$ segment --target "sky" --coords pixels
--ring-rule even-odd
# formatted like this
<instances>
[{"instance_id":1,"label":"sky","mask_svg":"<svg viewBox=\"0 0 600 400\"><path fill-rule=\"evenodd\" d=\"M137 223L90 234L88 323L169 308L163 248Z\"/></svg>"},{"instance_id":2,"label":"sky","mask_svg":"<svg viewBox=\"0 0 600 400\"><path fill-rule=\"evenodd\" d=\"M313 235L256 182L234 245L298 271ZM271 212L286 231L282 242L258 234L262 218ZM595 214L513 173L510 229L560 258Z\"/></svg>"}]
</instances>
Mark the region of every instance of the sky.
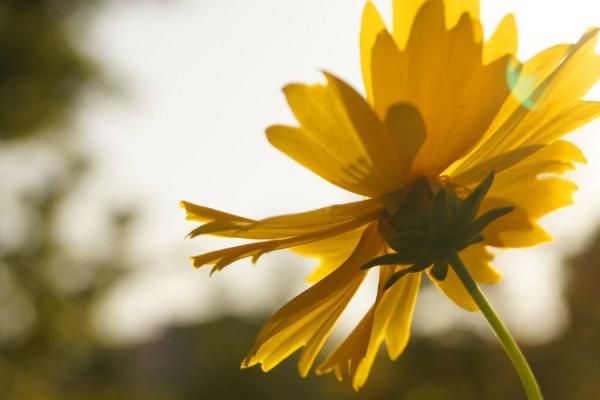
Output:
<instances>
[{"instance_id":1,"label":"sky","mask_svg":"<svg viewBox=\"0 0 600 400\"><path fill-rule=\"evenodd\" d=\"M192 227L177 204L182 199L254 218L301 211L352 200L356 197L320 179L271 147L265 139L264 128L275 123L294 123L280 89L289 82L322 82L321 69L333 72L362 91L358 52L358 36L363 0L294 1L266 0L191 1L177 0L166 2L112 2L102 9L81 39L81 46L112 74L121 96L89 95L78 114L76 130L81 133L80 148L96 162L91 178L69 209L75 215L92 215L110 204L118 207L135 206L139 211L130 259L139 266L98 310L98 325L109 341L143 340L169 322L187 322L213 318L224 312L266 315L274 312L284 301L307 287L303 280L315 263L285 252L265 256L256 267L244 260L209 278L207 271L194 271L186 257L233 242L212 238L183 240ZM567 317L560 298L562 275L559 262L564 255L576 252L600 219L600 181L594 178L600 170L600 123L592 124L569 137L585 150L589 163L569 175L580 187L575 206L559 211L542 221L557 241L533 248L499 253L495 264L505 273L505 281L493 288L485 288L512 329L523 341L547 341L563 327ZM600 6L588 0L555 1L543 0L482 1L482 18L487 35L505 14L514 11L520 30L520 58L524 59L555 43L575 42L589 26L600 26ZM427 291L418 300L415 325L423 333L437 334L457 323L487 331L480 316L462 311L434 291ZM79 218L65 218L65 238L76 243L99 231L103 221ZM340 329L348 329L372 303L373 280L353 300ZM374 1L389 20L391 1ZM600 99L600 87L595 87L587 97Z\"/></svg>"}]
</instances>

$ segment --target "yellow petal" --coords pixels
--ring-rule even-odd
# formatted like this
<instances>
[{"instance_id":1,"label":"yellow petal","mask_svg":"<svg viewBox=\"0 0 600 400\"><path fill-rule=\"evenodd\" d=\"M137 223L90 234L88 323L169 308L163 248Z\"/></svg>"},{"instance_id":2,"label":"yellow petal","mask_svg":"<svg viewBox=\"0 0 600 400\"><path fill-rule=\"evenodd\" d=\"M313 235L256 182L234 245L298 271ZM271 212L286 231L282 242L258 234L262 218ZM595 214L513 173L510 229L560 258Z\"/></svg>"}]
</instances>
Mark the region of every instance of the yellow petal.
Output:
<instances>
[{"instance_id":1,"label":"yellow petal","mask_svg":"<svg viewBox=\"0 0 600 400\"><path fill-rule=\"evenodd\" d=\"M486 246L479 244L475 244L460 252L460 257L470 274L477 282L486 283L495 283L502 279L502 273L490 264L493 259L493 255L487 251ZM448 297L457 305L469 311L478 311L479 309L452 268L449 268L447 276L444 281L439 281L432 276L429 269L428 274L431 281Z\"/></svg>"},{"instance_id":2,"label":"yellow petal","mask_svg":"<svg viewBox=\"0 0 600 400\"><path fill-rule=\"evenodd\" d=\"M257 261L259 257L266 253L278 250L302 245L314 242L351 231L359 227L363 226L376 219L378 212L369 214L347 222L334 226L330 228L287 238L262 241L223 249L199 255L191 258L195 267L198 268L208 264L213 264L212 272L219 271L234 262L244 258L251 257L253 262Z\"/></svg>"},{"instance_id":3,"label":"yellow petal","mask_svg":"<svg viewBox=\"0 0 600 400\"><path fill-rule=\"evenodd\" d=\"M186 210L186 219L192 221L205 222L209 221L222 220L244 222L252 221L253 220L232 214L226 213L221 211L198 205L193 204L185 201L180 201L180 207Z\"/></svg>"},{"instance_id":4,"label":"yellow petal","mask_svg":"<svg viewBox=\"0 0 600 400\"><path fill-rule=\"evenodd\" d=\"M385 30L385 24L381 16L371 1L368 1L363 10L360 37L360 47L362 72L364 85L365 85L366 97L369 103L372 104L371 62L372 49L374 45L377 35L383 30Z\"/></svg>"},{"instance_id":5,"label":"yellow petal","mask_svg":"<svg viewBox=\"0 0 600 400\"><path fill-rule=\"evenodd\" d=\"M416 16L426 0L394 0L393 5L393 35L400 48L403 49L408 41ZM447 28L452 28L457 24L461 16L466 13L474 20L479 20L479 0L445 0L445 23Z\"/></svg>"},{"instance_id":6,"label":"yellow petal","mask_svg":"<svg viewBox=\"0 0 600 400\"><path fill-rule=\"evenodd\" d=\"M454 173L470 169L487 160L521 147L548 143L589 121L598 115L597 106L593 103L581 103L581 99L600 77L600 55L595 54L597 30L589 30L578 43L572 46L555 46L540 53L525 64L520 72L512 74L518 77L512 88L513 95L508 98L480 144L454 168Z\"/></svg>"},{"instance_id":7,"label":"yellow petal","mask_svg":"<svg viewBox=\"0 0 600 400\"><path fill-rule=\"evenodd\" d=\"M481 211L487 211L494 208L509 206L516 207L512 212L496 221L484 230L485 243L492 246L499 247L506 247L515 248L532 246L553 240L551 236L529 216L526 209L506 199L501 199L489 197L482 202Z\"/></svg>"},{"instance_id":8,"label":"yellow petal","mask_svg":"<svg viewBox=\"0 0 600 400\"><path fill-rule=\"evenodd\" d=\"M265 232L277 232L281 234L295 235L310 232L319 231L325 228L332 227L366 215L375 213L382 208L378 199L368 199L360 201L330 206L306 212L270 217L256 222L249 226L247 230L253 230Z\"/></svg>"},{"instance_id":9,"label":"yellow petal","mask_svg":"<svg viewBox=\"0 0 600 400\"><path fill-rule=\"evenodd\" d=\"M359 365L364 358L366 353L373 321L374 310L375 308L373 305L360 322L350 334L335 350L331 355L317 367L316 371L318 375L322 375L333 372L338 380L342 381L347 374L353 378L356 374Z\"/></svg>"},{"instance_id":10,"label":"yellow petal","mask_svg":"<svg viewBox=\"0 0 600 400\"><path fill-rule=\"evenodd\" d=\"M449 268L447 275L444 281L439 281L431 275L430 270L427 271L428 277L446 296L456 304L466 310L474 312L480 310L452 268ZM467 269L470 269L469 265L466 265Z\"/></svg>"},{"instance_id":11,"label":"yellow petal","mask_svg":"<svg viewBox=\"0 0 600 400\"><path fill-rule=\"evenodd\" d=\"M374 190L370 188L365 188L362 183L366 181L372 173L372 168L363 157L359 159L354 163L348 165L345 160L339 158L336 154L332 154L327 147L304 130L305 129L279 125L269 127L266 131L267 138L273 146L297 162L321 177L337 186L352 192L368 196L374 195Z\"/></svg>"},{"instance_id":12,"label":"yellow petal","mask_svg":"<svg viewBox=\"0 0 600 400\"><path fill-rule=\"evenodd\" d=\"M298 367L301 375L306 376L312 365L316 356L341 313L356 291L366 275L366 271L360 269L360 266L380 253L383 248L383 244L377 230L376 224L372 224L365 231L353 254L337 269L332 273L288 303L269 319L259 333L253 348L248 356L242 363L242 367L249 367L261 363L263 371L268 371L299 348L306 346L300 358Z\"/></svg>"},{"instance_id":13,"label":"yellow petal","mask_svg":"<svg viewBox=\"0 0 600 400\"><path fill-rule=\"evenodd\" d=\"M408 101L406 90L409 86L408 64L391 35L386 31L381 31L377 37L372 52L372 66L371 66L374 103L374 107L381 120L385 120L388 110L392 105Z\"/></svg>"},{"instance_id":14,"label":"yellow petal","mask_svg":"<svg viewBox=\"0 0 600 400\"><path fill-rule=\"evenodd\" d=\"M550 120L536 130L535 134L531 136L529 140L524 143L525 146L529 143L549 143L582 126L592 121L600 116L600 102L580 101L558 113Z\"/></svg>"},{"instance_id":15,"label":"yellow petal","mask_svg":"<svg viewBox=\"0 0 600 400\"><path fill-rule=\"evenodd\" d=\"M415 157L425 140L427 135L425 123L418 110L411 105L399 101L399 97L403 92L406 86L406 75L402 71L404 61L393 40L387 31L382 31L378 36L373 51L372 69L373 79L373 88L376 110L393 136L395 150L400 156L406 169L410 170Z\"/></svg>"},{"instance_id":16,"label":"yellow petal","mask_svg":"<svg viewBox=\"0 0 600 400\"><path fill-rule=\"evenodd\" d=\"M524 144L514 149L485 160L468 168L466 163L460 165L456 168L450 168L444 173L452 176L453 180L467 186L474 185L480 181L492 170L498 174L504 170L515 166L525 159L530 161L546 157L549 162L559 165L568 166L571 170L573 162L585 162L585 158L579 149L570 143L558 140L547 146L543 144ZM600 116L600 103L581 101L562 112L548 122L544 127L540 128L539 142L549 142L583 125ZM563 171L553 171L544 172L562 173ZM542 149L546 149L538 154L536 153ZM547 154L548 151L555 154Z\"/></svg>"},{"instance_id":17,"label":"yellow petal","mask_svg":"<svg viewBox=\"0 0 600 400\"><path fill-rule=\"evenodd\" d=\"M389 350L391 358L397 358L404 349L408 341L413 313L421 278L420 273L406 275L391 288L383 292L381 299L376 305L370 336L365 357L360 363L353 379L353 387L357 390L365 384L380 347L385 338L389 338L390 327L394 336L392 340L393 352ZM395 326L390 326L393 319ZM400 331L393 331L398 327Z\"/></svg>"},{"instance_id":18,"label":"yellow petal","mask_svg":"<svg viewBox=\"0 0 600 400\"><path fill-rule=\"evenodd\" d=\"M544 145L531 145L517 148L506 152L485 160L468 169L464 169L462 165L453 171L452 167L445 171L443 174L451 176L453 181L464 186L475 186L479 183L493 170L497 175L508 168L510 168L545 147Z\"/></svg>"},{"instance_id":19,"label":"yellow petal","mask_svg":"<svg viewBox=\"0 0 600 400\"><path fill-rule=\"evenodd\" d=\"M400 103L412 104L420 113L426 124L427 136L416 157L411 173L415 175L421 174L432 175L438 174L472 148L481 138L509 93L504 77L508 58L502 58L488 65L482 63L482 44L473 39L477 25L466 14L453 29L447 30L444 21L444 10L442 1L430 1L423 6L416 17L409 41L404 51L400 51L386 33L380 33L373 49L373 61L372 74L374 105L379 118L384 118L391 106Z\"/></svg>"},{"instance_id":20,"label":"yellow petal","mask_svg":"<svg viewBox=\"0 0 600 400\"><path fill-rule=\"evenodd\" d=\"M309 86L297 84L287 86L284 90L290 106L300 125L300 129L277 126L267 130L268 139L277 148L325 179L339 186L356 193L372 197L399 189L405 184L408 171L404 169L405 163L396 150L396 140L371 109L364 99L349 86L334 76L326 74L327 84Z\"/></svg>"},{"instance_id":21,"label":"yellow petal","mask_svg":"<svg viewBox=\"0 0 600 400\"><path fill-rule=\"evenodd\" d=\"M404 104L400 103L392 106L387 110L385 124L394 139L395 151L399 154L404 166L405 170L410 171L415 158L426 138L426 130L425 123L417 110L409 104Z\"/></svg>"},{"instance_id":22,"label":"yellow petal","mask_svg":"<svg viewBox=\"0 0 600 400\"><path fill-rule=\"evenodd\" d=\"M575 184L567 180L559 178L539 178L527 180L514 181L513 185L521 189L505 189L499 198L491 194L482 204L482 211L492 208L510 205L517 207L514 211L488 227L484 232L487 244L498 247L530 247L553 239L535 222L542 216L573 203L572 195L577 188Z\"/></svg>"},{"instance_id":23,"label":"yellow petal","mask_svg":"<svg viewBox=\"0 0 600 400\"><path fill-rule=\"evenodd\" d=\"M408 40L415 18L426 0L393 0L393 36L399 48L404 49Z\"/></svg>"},{"instance_id":24,"label":"yellow petal","mask_svg":"<svg viewBox=\"0 0 600 400\"><path fill-rule=\"evenodd\" d=\"M355 230L319 241L292 248L292 250L303 256L319 259L320 262L316 269L307 278L307 283L313 283L318 282L337 268L348 258L358 243L365 228L360 228Z\"/></svg>"},{"instance_id":25,"label":"yellow petal","mask_svg":"<svg viewBox=\"0 0 600 400\"><path fill-rule=\"evenodd\" d=\"M446 20L446 24L448 28L454 27L465 13L473 20L479 20L480 7L479 0L445 0Z\"/></svg>"},{"instance_id":26,"label":"yellow petal","mask_svg":"<svg viewBox=\"0 0 600 400\"><path fill-rule=\"evenodd\" d=\"M488 64L506 55L516 55L518 47L518 36L516 22L513 15L509 14L504 17L491 37L484 45L483 56L483 60L484 64Z\"/></svg>"},{"instance_id":27,"label":"yellow petal","mask_svg":"<svg viewBox=\"0 0 600 400\"><path fill-rule=\"evenodd\" d=\"M501 206L512 205L516 207L514 211L490 225L484 232L487 244L499 247L523 247L535 245L552 239L536 222L541 217L552 211L572 203L572 194L576 189L576 185L569 181L548 175L563 174L566 170L573 169L575 162L585 162L585 158L576 146L566 141L556 141L533 154L498 175L487 197L482 204L481 212Z\"/></svg>"},{"instance_id":28,"label":"yellow petal","mask_svg":"<svg viewBox=\"0 0 600 400\"><path fill-rule=\"evenodd\" d=\"M396 298L395 308L390 311L389 321L386 328L385 339L389 357L393 360L397 359L405 349L409 339L412 321L412 317L416 303L417 295L421 280L421 274L417 273L415 274L409 274L405 279L404 286L394 287L387 290L398 291L402 292Z\"/></svg>"},{"instance_id":29,"label":"yellow petal","mask_svg":"<svg viewBox=\"0 0 600 400\"><path fill-rule=\"evenodd\" d=\"M206 234L219 236L252 239L276 239L302 235L327 229L376 211L381 207L377 199L368 199L362 201L330 206L310 211L293 214L272 217L257 221L186 202L181 201L181 205L186 211L188 220L207 222L189 233L190 237Z\"/></svg>"},{"instance_id":30,"label":"yellow petal","mask_svg":"<svg viewBox=\"0 0 600 400\"><path fill-rule=\"evenodd\" d=\"M421 277L420 273L410 274L402 278L391 288L384 291L383 286L392 272L392 268L384 268L380 274L380 285L376 302L359 324L348 337L317 369L318 374L334 372L340 381L347 371L352 378L352 385L355 390L359 390L365 384L379 349L385 339L388 343L388 351L391 358L397 358L406 346L410 333L411 322Z\"/></svg>"},{"instance_id":31,"label":"yellow petal","mask_svg":"<svg viewBox=\"0 0 600 400\"><path fill-rule=\"evenodd\" d=\"M479 308L475 302L456 274L452 268L448 268L448 273L445 279L441 282L436 279L432 276L430 271L426 271L430 281L443 293L458 306L463 308L468 311L479 311Z\"/></svg>"},{"instance_id":32,"label":"yellow petal","mask_svg":"<svg viewBox=\"0 0 600 400\"><path fill-rule=\"evenodd\" d=\"M489 284L493 284L499 282L502 278L502 273L495 268L490 262L495 258L487 249L485 245L481 244L476 244L471 246L460 252L460 256L464 264L466 265L473 278L478 282Z\"/></svg>"}]
</instances>

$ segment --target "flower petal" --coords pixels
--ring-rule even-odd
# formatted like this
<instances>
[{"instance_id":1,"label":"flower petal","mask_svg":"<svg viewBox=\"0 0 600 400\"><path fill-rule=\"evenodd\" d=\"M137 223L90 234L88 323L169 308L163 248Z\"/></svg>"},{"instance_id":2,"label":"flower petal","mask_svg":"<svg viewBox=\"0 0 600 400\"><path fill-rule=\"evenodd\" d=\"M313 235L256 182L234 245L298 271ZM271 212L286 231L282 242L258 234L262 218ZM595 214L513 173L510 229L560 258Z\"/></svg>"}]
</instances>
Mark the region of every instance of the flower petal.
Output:
<instances>
[{"instance_id":1,"label":"flower petal","mask_svg":"<svg viewBox=\"0 0 600 400\"><path fill-rule=\"evenodd\" d=\"M562 174L567 170L574 169L574 162L585 162L585 158L577 147L571 143L564 141L557 141L545 147L508 169L497 175L496 179L487 197L482 204L481 212L485 212L490 209L508 205L512 205L516 207L514 211L490 225L484 232L487 244L499 247L523 247L535 245L552 239L535 221L541 217L552 211L572 203L572 194L576 189L576 185L569 181L557 177L539 176L551 174Z\"/></svg>"},{"instance_id":2,"label":"flower petal","mask_svg":"<svg viewBox=\"0 0 600 400\"><path fill-rule=\"evenodd\" d=\"M417 295L421 280L421 274L409 274L405 279L404 285L397 288L393 287L387 290L398 291L402 293L397 298L394 310L390 311L391 315L387 325L385 338L389 357L393 360L397 359L405 349L410 335L410 330L412 322L412 317L416 303ZM397 282L394 286L398 285Z\"/></svg>"},{"instance_id":3,"label":"flower petal","mask_svg":"<svg viewBox=\"0 0 600 400\"><path fill-rule=\"evenodd\" d=\"M293 251L304 256L319 259L320 262L316 269L306 279L308 283L315 283L319 281L336 269L349 257L357 245L364 230L364 227L315 242L292 248Z\"/></svg>"},{"instance_id":4,"label":"flower petal","mask_svg":"<svg viewBox=\"0 0 600 400\"><path fill-rule=\"evenodd\" d=\"M409 171L414 163L415 158L426 139L426 130L425 123L417 110L409 104L400 103L392 106L387 111L385 123L389 130L393 134L395 150L400 156L404 166L405 170Z\"/></svg>"},{"instance_id":5,"label":"flower petal","mask_svg":"<svg viewBox=\"0 0 600 400\"><path fill-rule=\"evenodd\" d=\"M418 110L407 103L398 102L398 94L404 90L404 77L399 73L399 69L403 62L402 55L398 50L393 39L387 31L382 31L378 36L373 51L372 67L373 81L373 91L376 103L376 109L395 139L395 151L400 154L406 169L410 170L416 156L426 139L427 135L425 123Z\"/></svg>"},{"instance_id":6,"label":"flower petal","mask_svg":"<svg viewBox=\"0 0 600 400\"><path fill-rule=\"evenodd\" d=\"M369 199L360 201L330 206L306 212L271 217L257 221L248 227L248 230L253 230L265 232L273 231L282 234L287 232L288 236L318 231L326 228L335 226L363 216L369 214L377 213L381 208L381 202L377 199Z\"/></svg>"},{"instance_id":7,"label":"flower petal","mask_svg":"<svg viewBox=\"0 0 600 400\"><path fill-rule=\"evenodd\" d=\"M297 162L321 177L337 186L352 192L368 196L373 193L373 189L363 187L362 183L366 180L371 173L371 167L364 158L358 159L353 164L345 164L345 160L338 159L336 154L332 154L327 147L314 138L301 128L279 125L269 127L266 131L267 138L273 146Z\"/></svg>"},{"instance_id":8,"label":"flower petal","mask_svg":"<svg viewBox=\"0 0 600 400\"><path fill-rule=\"evenodd\" d=\"M478 307L452 268L449 268L446 277L444 281L439 281L431 275L430 269L426 272L431 281L436 286L451 300L457 305L468 311L479 311ZM467 269L471 268L467 265Z\"/></svg>"},{"instance_id":9,"label":"flower petal","mask_svg":"<svg viewBox=\"0 0 600 400\"><path fill-rule=\"evenodd\" d=\"M405 163L396 150L396 138L378 118L364 99L349 86L334 76L326 73L327 84L310 86L297 84L287 86L284 90L291 108L300 124L300 128L276 126L267 130L267 137L273 145L286 154L325 179L341 187L356 193L372 197L399 189L406 183L408 171L404 167Z\"/></svg>"},{"instance_id":10,"label":"flower petal","mask_svg":"<svg viewBox=\"0 0 600 400\"><path fill-rule=\"evenodd\" d=\"M455 181L467 186L474 185L486 176L492 170L498 173L517 164L538 151L547 146L543 144L524 144L519 147L485 160L468 168L469 164L465 163L450 168L444 173L452 176ZM592 102L582 101L558 114L537 131L539 142L550 142L563 135L586 124L600 115L600 102ZM565 146L573 146L566 142L556 141L555 143L574 157L571 161L578 162L585 162L585 159L579 150L566 150Z\"/></svg>"},{"instance_id":11,"label":"flower petal","mask_svg":"<svg viewBox=\"0 0 600 400\"><path fill-rule=\"evenodd\" d=\"M502 273L493 266L491 262L494 258L493 254L488 251L486 246L482 244L472 245L460 252L460 256L464 264L466 265L473 278L478 282L489 284L493 284L499 282L502 278Z\"/></svg>"},{"instance_id":12,"label":"flower petal","mask_svg":"<svg viewBox=\"0 0 600 400\"><path fill-rule=\"evenodd\" d=\"M251 257L253 262L257 261L259 257L268 252L302 245L318 241L350 231L367 224L376 219L379 212L377 212L365 215L356 219L325 229L296 236L280 239L276 239L246 244L214 251L196 256L191 258L195 267L198 268L208 264L214 264L211 273L219 271L234 262L244 258Z\"/></svg>"},{"instance_id":13,"label":"flower petal","mask_svg":"<svg viewBox=\"0 0 600 400\"><path fill-rule=\"evenodd\" d=\"M426 0L393 0L393 36L395 41L400 49L405 49L409 37L417 14L426 2Z\"/></svg>"},{"instance_id":14,"label":"flower petal","mask_svg":"<svg viewBox=\"0 0 600 400\"><path fill-rule=\"evenodd\" d=\"M600 102L580 101L558 113L552 119L536 130L535 134L524 144L535 142L536 143L549 143L582 126L592 121L600 116Z\"/></svg>"},{"instance_id":15,"label":"flower petal","mask_svg":"<svg viewBox=\"0 0 600 400\"><path fill-rule=\"evenodd\" d=\"M394 0L393 5L393 26L394 30L393 35L400 48L403 49L408 41L416 17L419 11L426 2L426 0ZM467 13L473 20L479 20L479 0L445 0L445 25L449 29L455 26L463 14Z\"/></svg>"},{"instance_id":16,"label":"flower petal","mask_svg":"<svg viewBox=\"0 0 600 400\"><path fill-rule=\"evenodd\" d=\"M383 268L380 272L380 282L377 299L374 305L344 342L317 368L317 373L322 374L334 372L339 380L343 380L346 370L352 378L352 385L355 390L359 390L365 384L379 349L385 339L388 344L388 352L391 358L396 359L406 347L410 333L410 328L417 295L421 279L421 273L411 274L404 277L388 290L383 290L383 286L392 273L392 268Z\"/></svg>"},{"instance_id":17,"label":"flower petal","mask_svg":"<svg viewBox=\"0 0 600 400\"><path fill-rule=\"evenodd\" d=\"M372 49L376 40L377 36L381 31L386 29L384 21L376 8L371 1L368 1L363 9L360 40L361 66L367 101L371 104L373 103L372 92L371 69L372 61L371 63Z\"/></svg>"},{"instance_id":18,"label":"flower petal","mask_svg":"<svg viewBox=\"0 0 600 400\"><path fill-rule=\"evenodd\" d=\"M347 373L353 380L353 388L358 391L360 387L354 385L354 380L360 364L365 358L372 328L375 306L372 306L360 322L350 334L335 350L327 359L318 366L316 371L318 375L323 375L334 371L337 380L342 381Z\"/></svg>"},{"instance_id":19,"label":"flower petal","mask_svg":"<svg viewBox=\"0 0 600 400\"><path fill-rule=\"evenodd\" d=\"M310 211L267 218L259 221L246 218L182 201L179 205L186 210L188 220L205 222L205 224L193 230L188 236L193 237L206 234L219 236L252 239L275 239L291 237L324 230L374 212L381 207L379 201L375 199L368 199L362 201L330 206Z\"/></svg>"},{"instance_id":20,"label":"flower petal","mask_svg":"<svg viewBox=\"0 0 600 400\"><path fill-rule=\"evenodd\" d=\"M430 175L438 174L472 148L482 137L509 93L504 79L508 57L501 58L488 65L482 63L483 45L474 38L478 25L465 14L453 29L447 30L445 25L443 1L433 0L423 6L416 17L406 49L402 52L385 32L380 33L373 49L372 66L373 93L375 110L382 120L390 108L397 103L409 103L420 112L426 124L427 136L416 157L411 171L413 175L423 174Z\"/></svg>"},{"instance_id":21,"label":"flower petal","mask_svg":"<svg viewBox=\"0 0 600 400\"><path fill-rule=\"evenodd\" d=\"M484 64L488 64L506 55L516 55L518 47L518 36L516 22L513 15L509 14L504 17L488 41L484 44L483 55L483 60Z\"/></svg>"},{"instance_id":22,"label":"flower petal","mask_svg":"<svg viewBox=\"0 0 600 400\"><path fill-rule=\"evenodd\" d=\"M599 30L595 29L587 32L577 44L571 46L561 45L550 48L542 52L523 65L521 72L513 73L518 77L513 85L512 94L505 103L480 144L463 160L458 162L459 166L453 167L454 173L474 168L480 163L521 147L549 143L599 115L597 107L594 103L582 103L581 99L600 78L600 55L595 53L596 39Z\"/></svg>"},{"instance_id":23,"label":"flower petal","mask_svg":"<svg viewBox=\"0 0 600 400\"><path fill-rule=\"evenodd\" d=\"M248 222L253 220L232 214L227 213L214 209L190 203L185 201L180 201L180 207L186 210L186 220L193 221L204 222L220 220L243 222Z\"/></svg>"},{"instance_id":24,"label":"flower petal","mask_svg":"<svg viewBox=\"0 0 600 400\"><path fill-rule=\"evenodd\" d=\"M502 273L490 264L493 259L493 255L487 251L486 246L482 244L475 244L460 252L460 257L470 274L477 282L486 283L497 283L502 277ZM448 268L448 273L444 281L439 281L431 275L429 268L427 273L431 281L448 297L457 305L469 311L479 311L478 307L452 268Z\"/></svg>"},{"instance_id":25,"label":"flower petal","mask_svg":"<svg viewBox=\"0 0 600 400\"><path fill-rule=\"evenodd\" d=\"M301 376L306 376L312 365L316 356L340 315L362 282L367 272L360 269L361 265L381 252L383 244L377 230L376 224L371 224L365 231L352 255L337 269L332 273L288 303L269 319L257 336L256 341L250 353L242 363L243 369L260 363L264 371L268 371L298 349L305 346L298 365Z\"/></svg>"}]
</instances>

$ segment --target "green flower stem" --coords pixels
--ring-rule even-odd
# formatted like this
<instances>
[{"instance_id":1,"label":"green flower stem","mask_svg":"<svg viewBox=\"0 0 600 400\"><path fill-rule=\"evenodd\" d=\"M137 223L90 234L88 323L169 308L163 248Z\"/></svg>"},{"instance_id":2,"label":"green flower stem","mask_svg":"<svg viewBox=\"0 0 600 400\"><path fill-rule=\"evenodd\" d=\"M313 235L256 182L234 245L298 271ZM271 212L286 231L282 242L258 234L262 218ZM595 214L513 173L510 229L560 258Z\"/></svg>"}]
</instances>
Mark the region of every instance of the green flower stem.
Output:
<instances>
[{"instance_id":1,"label":"green flower stem","mask_svg":"<svg viewBox=\"0 0 600 400\"><path fill-rule=\"evenodd\" d=\"M514 339L477 284L471 276L460 258L454 250L448 253L448 260L469 293L484 315L499 340L503 346L518 374L524 387L529 400L539 400L543 398L540 388L532 371L526 359Z\"/></svg>"}]
</instances>

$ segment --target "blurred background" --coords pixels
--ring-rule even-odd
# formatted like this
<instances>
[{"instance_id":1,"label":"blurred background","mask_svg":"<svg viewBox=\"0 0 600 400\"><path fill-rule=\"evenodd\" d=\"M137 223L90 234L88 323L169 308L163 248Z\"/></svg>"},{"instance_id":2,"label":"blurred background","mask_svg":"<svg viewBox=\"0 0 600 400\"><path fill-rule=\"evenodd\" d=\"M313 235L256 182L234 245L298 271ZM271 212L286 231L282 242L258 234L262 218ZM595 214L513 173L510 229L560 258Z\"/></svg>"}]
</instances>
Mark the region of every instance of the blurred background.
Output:
<instances>
[{"instance_id":1,"label":"blurred background","mask_svg":"<svg viewBox=\"0 0 600 400\"><path fill-rule=\"evenodd\" d=\"M227 242L213 238L183 240L191 228L177 204L182 199L255 218L300 211L350 200L354 197L317 178L270 147L262 134L268 124L293 122L279 88L291 81L322 81L319 68L332 71L362 90L358 54L358 32L363 1L189 0L86 1L66 0L2 0L0 7L0 399L278 399L282 396L292 399L522 399L519 380L480 315L463 312L427 286L418 300L412 339L404 356L393 364L381 353L366 388L358 394L332 377L298 377L295 356L267 375L256 369L240 370L238 365L251 346L261 323L287 300L307 287L303 280L315 263L286 252L266 255L256 267L242 261L209 279L207 271L194 271L186 258ZM583 148L590 162L569 175L580 187L575 206L554 213L543 221L557 241L530 249L498 253L496 264L507 277L500 285L485 288L525 351L549 399L594 399L600 394L600 201L600 124L596 122L568 137ZM521 31L520 58L526 58L555 43L575 42L588 26L600 26L600 6L586 0L482 2L482 15L487 35L504 14L514 11ZM374 282L370 281L357 295L335 333L345 335L372 302ZM375 1L388 20L392 9L388 0ZM600 100L598 86L587 97Z\"/></svg>"}]
</instances>

